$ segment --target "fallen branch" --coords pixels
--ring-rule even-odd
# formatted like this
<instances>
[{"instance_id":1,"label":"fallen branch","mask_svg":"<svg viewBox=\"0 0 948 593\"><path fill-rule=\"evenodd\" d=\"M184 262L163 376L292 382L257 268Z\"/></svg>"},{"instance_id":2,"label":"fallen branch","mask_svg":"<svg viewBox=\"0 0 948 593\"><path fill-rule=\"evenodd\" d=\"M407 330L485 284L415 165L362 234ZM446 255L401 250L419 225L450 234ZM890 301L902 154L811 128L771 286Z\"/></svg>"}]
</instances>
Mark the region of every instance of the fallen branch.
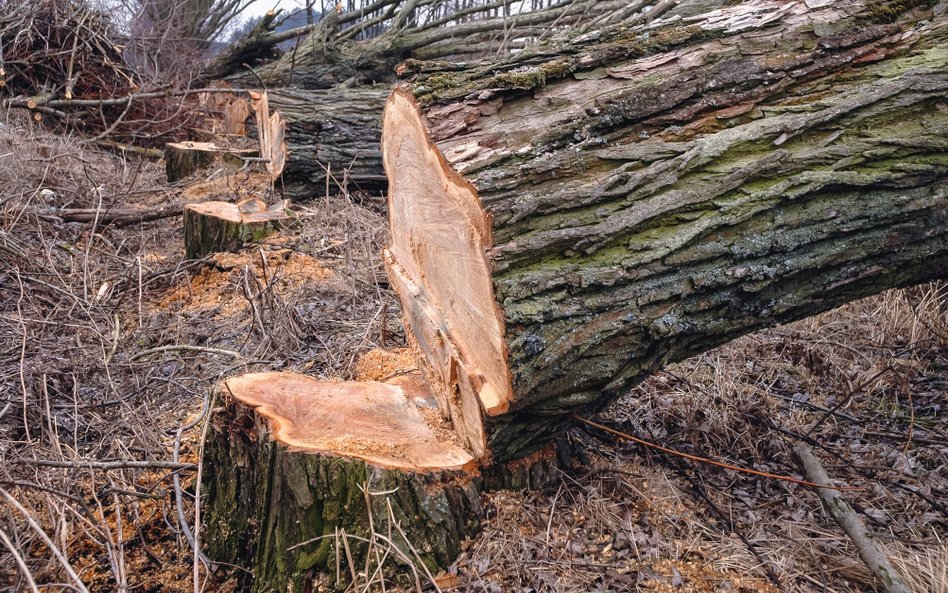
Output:
<instances>
[{"instance_id":1,"label":"fallen branch","mask_svg":"<svg viewBox=\"0 0 948 593\"><path fill-rule=\"evenodd\" d=\"M175 351L198 352L217 354L238 358L242 357L240 353L235 351L217 348L186 345L171 345L152 348L132 355L129 359L129 363L152 354Z\"/></svg>"},{"instance_id":2,"label":"fallen branch","mask_svg":"<svg viewBox=\"0 0 948 593\"><path fill-rule=\"evenodd\" d=\"M110 140L100 140L96 142L99 147L123 154L135 154L146 158L155 159L160 159L164 156L163 151L155 148L148 148L125 144Z\"/></svg>"},{"instance_id":3,"label":"fallen branch","mask_svg":"<svg viewBox=\"0 0 948 593\"><path fill-rule=\"evenodd\" d=\"M59 218L66 222L82 222L104 224L113 224L117 226L125 226L178 216L182 214L184 204L172 204L146 209L113 209L109 210L87 209L65 209L56 211L52 216Z\"/></svg>"},{"instance_id":4,"label":"fallen branch","mask_svg":"<svg viewBox=\"0 0 948 593\"><path fill-rule=\"evenodd\" d=\"M161 461L141 461L125 460L103 461L86 461L82 460L72 461L62 461L38 459L17 459L10 462L19 465L30 465L46 467L91 469L98 470L137 469L157 469L188 470L197 468L196 464Z\"/></svg>"},{"instance_id":5,"label":"fallen branch","mask_svg":"<svg viewBox=\"0 0 948 593\"><path fill-rule=\"evenodd\" d=\"M199 541L192 532L184 513L183 491L179 476L176 472L173 476L173 484L175 495L175 500L178 523L195 556L195 565L199 559L209 567L213 566L210 560L200 549ZM174 441L173 458L175 462L179 462L181 440L184 433L192 428L205 419L210 409L210 393L206 392L200 415L192 421L178 428ZM200 497L199 492L195 497L195 509L200 508ZM200 473L201 464L196 467ZM200 477L196 483L200 485Z\"/></svg>"},{"instance_id":6,"label":"fallen branch","mask_svg":"<svg viewBox=\"0 0 948 593\"><path fill-rule=\"evenodd\" d=\"M793 453L808 479L822 485L815 490L827 511L839 526L850 538L855 546L860 557L888 593L910 593L910 591L885 554L878 546L865 526L851 507L832 485L826 471L808 446L800 444L793 448Z\"/></svg>"}]
</instances>

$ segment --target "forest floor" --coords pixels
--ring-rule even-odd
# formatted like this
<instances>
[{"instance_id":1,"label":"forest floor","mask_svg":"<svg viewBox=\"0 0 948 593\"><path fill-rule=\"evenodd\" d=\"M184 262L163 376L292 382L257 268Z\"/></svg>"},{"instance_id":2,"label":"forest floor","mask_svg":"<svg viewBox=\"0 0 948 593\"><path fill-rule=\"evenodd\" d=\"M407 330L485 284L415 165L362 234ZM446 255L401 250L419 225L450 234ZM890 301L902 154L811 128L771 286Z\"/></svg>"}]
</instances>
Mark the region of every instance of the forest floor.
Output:
<instances>
[{"instance_id":1,"label":"forest floor","mask_svg":"<svg viewBox=\"0 0 948 593\"><path fill-rule=\"evenodd\" d=\"M199 188L164 183L160 165L114 155L9 120L0 127L0 522L0 592L32 590L28 572L42 590L70 590L71 569L90 591L193 592L193 555L181 525L193 524L195 469L209 387L224 377L251 370L294 370L323 378L350 379L368 373L365 353L404 345L397 300L389 289L378 253L388 238L383 199L345 195L321 196L293 207L302 215L297 224L264 242L237 253L184 261L180 217L122 226L64 220L68 209L152 208L187 200L235 199L253 191L253 177L214 172ZM810 319L758 333L663 370L601 415L610 425L680 451L774 474L799 475L789 452L796 443L810 443L833 478L851 488L844 493L919 592L948 593L948 418L948 294L934 286L921 286L875 296ZM493 493L486 502L491 510L482 533L467 544L453 576L438 582L468 592L677 591L855 592L875 590L849 541L822 511L814 492L800 485L700 464L579 428L569 435L582 462L547 490ZM231 591L230 573L223 570L198 584L203 591Z\"/></svg>"}]
</instances>

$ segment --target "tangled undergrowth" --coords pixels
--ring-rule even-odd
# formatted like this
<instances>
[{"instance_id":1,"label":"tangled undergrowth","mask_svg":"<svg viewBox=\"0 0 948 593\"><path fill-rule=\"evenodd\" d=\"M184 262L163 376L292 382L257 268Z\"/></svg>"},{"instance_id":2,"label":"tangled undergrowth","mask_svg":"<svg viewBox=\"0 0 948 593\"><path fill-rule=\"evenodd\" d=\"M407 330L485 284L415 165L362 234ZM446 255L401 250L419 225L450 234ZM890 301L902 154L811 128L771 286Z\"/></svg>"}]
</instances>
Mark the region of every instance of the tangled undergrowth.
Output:
<instances>
[{"instance_id":1,"label":"tangled undergrowth","mask_svg":"<svg viewBox=\"0 0 948 593\"><path fill-rule=\"evenodd\" d=\"M51 590L194 592L194 475L210 384L244 370L296 370L319 376L347 379L378 367L371 357L359 364L360 353L403 345L397 302L387 288L378 253L386 238L384 214L376 204L349 196L319 197L298 205L300 224L258 246L197 261L184 261L179 217L132 224L104 224L104 214L119 208L155 209L179 200L226 199L248 189L215 172L200 188L166 185L156 164L100 153L72 138L49 135L26 122L6 121L0 131L0 423L0 592ZM889 292L795 324L759 333L667 369L640 386L602 415L612 426L675 449L773 473L799 475L788 451L797 442L810 443L835 480L858 488L846 494L920 592L945 593L948 579L945 393L948 389L948 310L945 289L934 285ZM473 592L656 591L719 591L850 592L873 590L873 582L846 539L821 510L813 493L801 486L700 465L624 443L591 429L570 433L581 464L548 490L492 494L485 529L467 547L443 587ZM232 582L224 568L211 576L199 569L197 589L226 592ZM92 210L91 222L69 222L64 211Z\"/></svg>"},{"instance_id":2,"label":"tangled undergrowth","mask_svg":"<svg viewBox=\"0 0 948 593\"><path fill-rule=\"evenodd\" d=\"M161 149L165 143L186 138L202 125L205 113L195 94L183 92L184 81L173 82L145 73L148 69L131 63L129 45L137 45L141 40L120 35L113 12L76 0L37 0L33 2L1 2L0 7L0 94L6 108L20 109L49 129L65 133L79 132L93 139ZM179 59L183 64L193 61L180 54Z\"/></svg>"}]
</instances>

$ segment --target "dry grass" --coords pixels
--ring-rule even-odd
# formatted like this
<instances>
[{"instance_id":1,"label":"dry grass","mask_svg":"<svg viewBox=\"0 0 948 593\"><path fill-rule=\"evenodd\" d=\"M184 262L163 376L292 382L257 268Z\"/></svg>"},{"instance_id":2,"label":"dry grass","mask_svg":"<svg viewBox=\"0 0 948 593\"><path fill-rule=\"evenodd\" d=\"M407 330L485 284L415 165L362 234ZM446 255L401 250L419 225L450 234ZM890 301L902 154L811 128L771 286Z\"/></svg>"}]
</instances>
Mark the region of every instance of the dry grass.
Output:
<instances>
[{"instance_id":1,"label":"dry grass","mask_svg":"<svg viewBox=\"0 0 948 593\"><path fill-rule=\"evenodd\" d=\"M948 477L945 472L948 430L943 413L948 376L948 313L944 288L932 285L885 293L797 323L750 336L670 368L645 383L607 413L634 433L681 450L772 473L798 475L788 450L799 441L812 445L836 481L859 488L846 494L868 524L886 543L900 543L908 556L943 558ZM823 513L814 494L801 487L673 460L661 460L676 472L688 490L704 493L692 497L703 514L708 538L739 532L758 563L765 562L788 591L828 590L855 591L873 588L872 578L856 557L849 541ZM938 583L932 582L918 590L937 590Z\"/></svg>"},{"instance_id":2,"label":"dry grass","mask_svg":"<svg viewBox=\"0 0 948 593\"><path fill-rule=\"evenodd\" d=\"M948 544L941 540L937 545L911 548L900 545L889 545L889 551L897 569L903 575L912 591L930 593L948 593Z\"/></svg>"}]
</instances>

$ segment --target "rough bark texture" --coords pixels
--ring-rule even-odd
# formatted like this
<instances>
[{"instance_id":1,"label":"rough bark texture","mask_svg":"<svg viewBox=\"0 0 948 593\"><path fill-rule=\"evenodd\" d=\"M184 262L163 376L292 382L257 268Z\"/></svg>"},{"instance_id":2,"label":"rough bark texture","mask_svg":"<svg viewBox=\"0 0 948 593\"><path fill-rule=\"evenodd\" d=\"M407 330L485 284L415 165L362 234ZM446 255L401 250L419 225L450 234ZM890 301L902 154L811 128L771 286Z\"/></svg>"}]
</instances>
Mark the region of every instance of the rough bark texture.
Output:
<instances>
[{"instance_id":1,"label":"rough bark texture","mask_svg":"<svg viewBox=\"0 0 948 593\"><path fill-rule=\"evenodd\" d=\"M266 13L250 32L215 56L214 60L204 69L196 83L200 84L222 78L230 74L244 69L248 66L252 66L263 60L279 58L276 45L286 39L273 33L280 15L279 11L270 10Z\"/></svg>"},{"instance_id":2,"label":"rough bark texture","mask_svg":"<svg viewBox=\"0 0 948 593\"><path fill-rule=\"evenodd\" d=\"M320 91L309 91L290 89L276 89L268 91L270 108L282 114L287 123L286 138L289 156L283 175L284 182L292 195L323 194L326 190L328 180L330 192L335 192L339 186L373 191L385 189L387 182L382 164L380 147L381 127L381 116L390 88L386 86L376 87L342 88Z\"/></svg>"},{"instance_id":3,"label":"rough bark texture","mask_svg":"<svg viewBox=\"0 0 948 593\"><path fill-rule=\"evenodd\" d=\"M211 560L241 566L254 574L236 573L240 590L260 592L308 591L315 580L335 582L337 565L345 582L349 573L343 535L359 572L374 531L381 549L390 542L398 548L386 576L405 579L414 585L414 570L435 573L454 562L464 537L474 534L483 515L479 494L486 487L522 487L551 481L553 460L543 456L492 474L473 471L473 459L459 448L425 432L412 401L429 396L418 392L416 381L397 386L377 383L326 384L307 377L285 373L268 373L230 378L219 392L218 406L205 447L203 482L206 550ZM318 390L331 389L327 397L320 397Z\"/></svg>"},{"instance_id":4,"label":"rough bark texture","mask_svg":"<svg viewBox=\"0 0 948 593\"><path fill-rule=\"evenodd\" d=\"M257 76L269 86L292 86L308 89L327 89L342 84L372 84L393 81L395 65L407 58L468 60L493 57L534 45L539 38L547 39L562 32L580 32L621 21L631 26L646 23L660 17L680 18L710 10L722 4L722 0L684 0L680 2L659 2L616 0L560 0L546 7L505 15L499 5L473 5L446 11L439 19L418 18L424 11L415 0L389 0L375 3L376 13L345 12L314 25L291 32L267 34L261 31L252 33L215 61L210 71L217 75L232 73L230 80L244 84L256 84ZM247 71L230 54L252 57L254 48L260 54L272 51L273 44L296 37L296 46L278 58L255 69L255 74ZM381 34L362 40L356 34L365 27L383 27Z\"/></svg>"},{"instance_id":5,"label":"rough bark texture","mask_svg":"<svg viewBox=\"0 0 948 593\"><path fill-rule=\"evenodd\" d=\"M202 78L207 81L233 73L231 80L245 86L257 86L260 82L243 65L273 58L274 44L303 35L296 49L256 69L269 87L270 106L288 119L287 139L291 159L283 177L290 195L302 198L326 191L327 171L331 172L330 191L343 184L349 189L384 190L387 185L380 152L381 117L398 62L407 57L428 59L448 55L464 57L478 52L496 55L497 28L509 28L512 23L494 19L470 22L461 27L439 27L423 30L409 26L396 35L388 33L379 38L363 40L337 40L318 26L277 33L271 30L278 17L268 15L252 32L217 56ZM569 24L562 19L563 8L573 5L569 14L576 15L576 25L566 28L581 30L625 20L630 27L659 15L641 12L648 2L582 2L562 2L563 6L530 18L557 20L562 27ZM712 9L721 4L720 0L687 0L677 5L667 4L662 16L679 18ZM383 82L372 86L348 86L339 84L350 79L364 82ZM340 21L355 26L360 22L353 14L343 13ZM518 19L516 26L527 26L530 20ZM549 36L549 28L538 32ZM416 62L410 59L407 68ZM482 43L481 37L491 40Z\"/></svg>"},{"instance_id":6,"label":"rough bark texture","mask_svg":"<svg viewBox=\"0 0 948 593\"><path fill-rule=\"evenodd\" d=\"M246 243L260 241L271 235L292 217L286 211L286 204L281 203L268 210L265 204L256 208L249 208L246 203L239 205L223 202L206 202L198 204L186 204L183 211L185 253L187 259L199 259L210 253L236 250ZM251 202L256 205L257 200Z\"/></svg>"},{"instance_id":7,"label":"rough bark texture","mask_svg":"<svg viewBox=\"0 0 948 593\"><path fill-rule=\"evenodd\" d=\"M600 409L659 368L760 328L808 316L882 290L948 276L948 16L932 2L797 2L753 1L696 18L658 24L646 31L620 26L513 56L497 64L467 67L419 63L405 65L410 79L393 96L386 111L383 139L395 238L388 262L415 345L429 354L425 367L450 402L467 388L477 394L484 419L484 452L495 460L513 459L543 445L579 409ZM493 314L485 304L462 326L430 276L446 247L426 244L432 233L452 233L454 243L475 245L485 257L501 338L491 352L478 354L471 326L488 327ZM501 359L509 371L506 394L488 388L490 357ZM460 279L476 271L476 257L458 251L458 266L473 262ZM429 139L412 137L412 121L419 121Z\"/></svg>"}]
</instances>

